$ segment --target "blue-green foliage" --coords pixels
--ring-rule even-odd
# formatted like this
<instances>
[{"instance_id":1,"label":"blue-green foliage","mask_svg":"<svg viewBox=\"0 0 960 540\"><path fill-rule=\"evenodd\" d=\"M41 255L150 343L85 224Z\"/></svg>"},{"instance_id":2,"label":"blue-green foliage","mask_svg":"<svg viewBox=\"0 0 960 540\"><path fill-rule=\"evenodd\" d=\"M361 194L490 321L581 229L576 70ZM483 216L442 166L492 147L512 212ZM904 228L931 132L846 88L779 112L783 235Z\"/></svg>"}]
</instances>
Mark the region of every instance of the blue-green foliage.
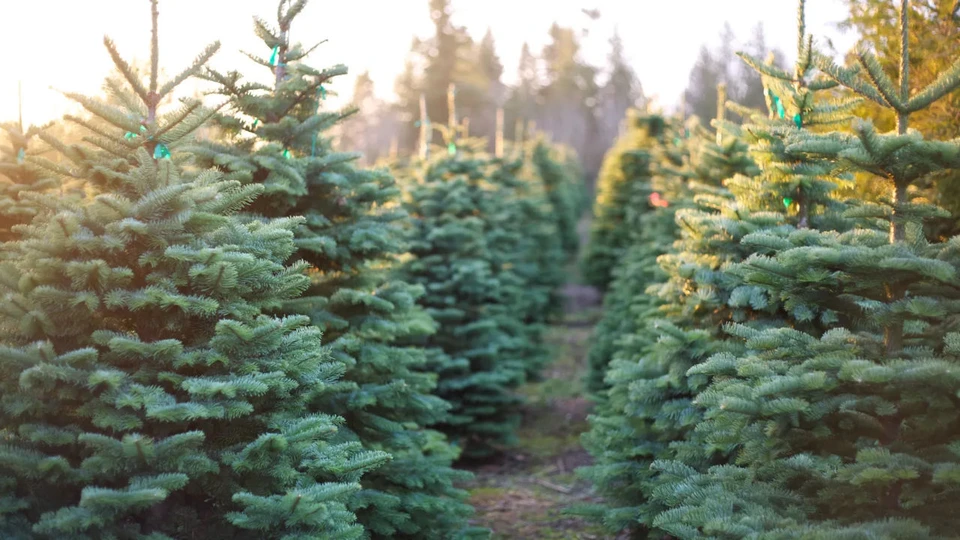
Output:
<instances>
[{"instance_id":1,"label":"blue-green foliage","mask_svg":"<svg viewBox=\"0 0 960 540\"><path fill-rule=\"evenodd\" d=\"M792 74L746 57L764 77L771 117L740 111L749 120L741 133L761 174L740 174L724 182L730 193L700 197L701 210L678 212L681 235L677 253L660 258L671 279L648 292L660 294L668 318L646 357L613 363L609 375L614 382L589 439L599 463L591 470L612 503L602 515L612 527L631 526L639 533L687 538L883 538L946 538L956 534L957 521L949 507L958 495L957 395L960 383L953 369L957 353L957 241L925 238L926 222L944 213L907 189L942 171L960 168L960 143L927 141L903 128L899 134L877 134L869 123L855 123L851 134L827 131L845 118L853 103L834 99L837 83L897 110L902 120L960 82L960 63L932 87L913 96L900 95L869 53L859 55L859 69L841 69L812 52L809 39L802 39ZM891 180L895 201L841 201L835 194L848 173L869 173ZM812 78L814 62L826 77Z\"/></svg>"},{"instance_id":2,"label":"blue-green foliage","mask_svg":"<svg viewBox=\"0 0 960 540\"><path fill-rule=\"evenodd\" d=\"M602 401L607 367L625 339L631 340L643 348L650 338L636 335L646 313L656 309L657 301L646 293L647 287L659 281L662 275L656 258L669 249L675 229L673 215L687 197L685 183L679 170L688 158L687 138L688 128L656 115L644 117L630 117L634 120L623 139L630 141L642 141L643 145L617 157L619 151L615 146L607 160L629 163L630 178L619 187L626 192L626 203L621 212L623 216L620 256L611 272L612 281L604 298L604 314L593 334L588 359L587 388ZM594 234L601 234L603 229L595 225ZM592 254L597 257L600 251L595 249Z\"/></svg>"},{"instance_id":3,"label":"blue-green foliage","mask_svg":"<svg viewBox=\"0 0 960 540\"><path fill-rule=\"evenodd\" d=\"M644 488L651 474L649 467L652 460L685 451L674 443L701 418L690 402L691 391L703 381L686 379L686 369L717 348L719 322L732 314L722 308L727 282L721 269L725 257L718 248L736 246L736 216L743 213L734 206L731 195L717 184L737 172L752 172L752 162L744 156L745 145L725 126L725 143L715 144L713 135L691 121L686 128L691 137L677 139L681 146L677 158L667 154L657 160L656 173L644 184L647 196L656 193L668 206L651 207L638 219L643 225L615 272L618 277L606 298L604 320L616 321L616 333L601 325L597 329L610 332L599 335L590 354L596 380L606 376L607 388L600 387L600 405L583 444L597 457L597 464L581 471L595 482L608 501L605 507L585 509L615 530L640 523L648 525L658 506L650 504ZM697 251L710 247L716 254L699 256ZM692 448L698 462L702 462L702 448ZM662 239L677 235L678 241L671 246ZM615 295L622 290L631 292L619 301Z\"/></svg>"},{"instance_id":4,"label":"blue-green foliage","mask_svg":"<svg viewBox=\"0 0 960 540\"><path fill-rule=\"evenodd\" d=\"M635 185L644 183L651 173L651 158L647 150L663 141L663 133L666 127L665 119L657 115L643 116L636 110L630 110L628 114L627 131L606 154L598 177L589 242L586 247L581 265L584 281L602 290L608 289L613 277L613 271L636 232L633 228L636 224L633 216L640 212L644 201L635 198Z\"/></svg>"},{"instance_id":5,"label":"blue-green foliage","mask_svg":"<svg viewBox=\"0 0 960 540\"><path fill-rule=\"evenodd\" d=\"M420 302L439 324L439 331L421 342L433 350L432 370L439 374L438 394L454 406L442 427L468 456L486 455L499 446L511 444L519 421L519 398L511 391L525 380L526 359L521 352L528 346L524 334L517 335L518 319L503 300L507 286L516 286L520 280L515 273L496 261L498 253L490 241L491 215L502 202L503 190L487 181L485 163L482 157L441 157L425 164L422 177L411 181L407 207L413 219L410 234L410 259L401 270L401 276L424 287L427 292Z\"/></svg>"},{"instance_id":6,"label":"blue-green foliage","mask_svg":"<svg viewBox=\"0 0 960 540\"><path fill-rule=\"evenodd\" d=\"M559 271L564 259L557 222L543 177L520 147L512 158L492 158L479 150L484 143L468 139L458 141L456 155L442 153L423 162L412 162L405 168L406 206L413 219L410 230L410 259L401 270L400 277L422 285L427 292L420 302L440 325L439 332L419 342L433 350L432 369L440 375L439 395L453 404L452 413L442 427L470 458L488 456L514 443L521 400L513 389L538 373L548 355L542 341L543 323L560 308L556 289L564 279Z\"/></svg>"},{"instance_id":7,"label":"blue-green foliage","mask_svg":"<svg viewBox=\"0 0 960 540\"><path fill-rule=\"evenodd\" d=\"M543 182L553 213L562 247L567 257L577 255L579 248L579 239L578 224L587 204L586 192L582 172L571 151L563 148L557 149L541 137L533 141L533 149L529 161Z\"/></svg>"},{"instance_id":8,"label":"blue-green foliage","mask_svg":"<svg viewBox=\"0 0 960 540\"><path fill-rule=\"evenodd\" d=\"M31 127L25 130L17 123L0 124L0 130L6 134L6 144L0 147L0 241L14 240L18 236L12 229L17 225L28 223L42 208L30 198L32 194L41 193L57 186L57 182L32 166L27 161L28 149L32 157L37 148L35 137L43 127Z\"/></svg>"},{"instance_id":9,"label":"blue-green foliage","mask_svg":"<svg viewBox=\"0 0 960 540\"><path fill-rule=\"evenodd\" d=\"M228 112L215 117L223 137L194 148L199 166L215 166L243 184L262 185L266 193L249 210L253 218L302 215L307 219L296 231L296 258L308 263L310 282L303 296L283 302L277 313L305 315L324 332L324 338L333 357L347 366L341 391L318 404L345 418L342 439L361 441L365 447L390 453L391 462L362 478L363 490L353 497L351 506L371 536L389 538L447 538L479 532L465 527L472 510L465 502L466 492L453 486L471 475L450 468L458 453L439 432L427 428L445 419L450 405L433 395L437 378L428 365L425 351L414 344L437 330L435 321L417 304L425 289L391 275L397 258L407 247L401 231L408 218L398 201L400 191L388 171L360 169L354 162L358 155L334 152L328 130L343 119L343 113L323 111L324 92L334 78L347 70L342 66L319 71L304 63L308 50L285 41L287 29L306 2L295 2L280 11L276 28L258 19L255 26L266 50L278 46L277 67L263 59L257 59L271 75L272 85L245 82L239 73L208 72L208 77L220 86L219 92L230 99Z\"/></svg>"},{"instance_id":10,"label":"blue-green foliage","mask_svg":"<svg viewBox=\"0 0 960 540\"><path fill-rule=\"evenodd\" d=\"M360 474L390 459L387 454L367 451L357 442L331 443L342 420L313 405L335 386L345 367L320 348L320 334L305 317L276 318L262 314L262 308L299 294L308 284L301 265L283 266L293 249L293 219L243 225L231 216L262 191L205 173L192 182L182 181L171 161L155 162L145 150L138 150L128 173L108 173L122 189L74 205L56 208L52 219L38 219L22 230L23 240L11 247L20 256L2 266L3 289L0 431L0 480L4 538L178 538L293 537L316 536L359 538L363 533L346 503L360 491Z\"/></svg>"}]
</instances>

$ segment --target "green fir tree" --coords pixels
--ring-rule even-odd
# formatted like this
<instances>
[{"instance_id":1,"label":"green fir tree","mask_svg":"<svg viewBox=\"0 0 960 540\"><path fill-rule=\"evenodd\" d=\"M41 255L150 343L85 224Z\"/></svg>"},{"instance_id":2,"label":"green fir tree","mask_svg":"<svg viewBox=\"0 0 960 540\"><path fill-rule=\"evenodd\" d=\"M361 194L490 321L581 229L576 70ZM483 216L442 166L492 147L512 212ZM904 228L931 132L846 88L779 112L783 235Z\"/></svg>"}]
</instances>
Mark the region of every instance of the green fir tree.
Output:
<instances>
[{"instance_id":1,"label":"green fir tree","mask_svg":"<svg viewBox=\"0 0 960 540\"><path fill-rule=\"evenodd\" d=\"M707 420L698 428L705 440L733 449L733 465L717 467L704 474L673 462L659 465L670 481L659 492L674 508L657 518L657 525L682 538L947 538L956 530L956 521L948 507L957 492L956 400L958 384L954 371L957 337L955 326L956 239L934 243L924 237L924 222L944 213L912 195L911 186L938 172L960 167L960 146L955 142L926 141L908 128L909 116L960 85L960 61L935 83L910 97L907 64L906 0L901 8L901 58L899 84L893 83L870 52L858 50L854 67L841 68L825 57L816 57L817 66L836 83L897 112L897 132L879 134L869 122L856 122L852 134L797 132L785 141L798 169L818 170L825 161L841 172L870 173L888 180L893 197L875 202L851 201L844 205L824 205L823 222L836 212L856 226L849 231L805 228L802 213L795 229L779 234L759 230L743 240L757 252L732 271L781 302L792 320L770 328L730 327L731 333L744 341L744 352L715 356L690 372L713 377L715 382L698 396Z\"/></svg>"},{"instance_id":2,"label":"green fir tree","mask_svg":"<svg viewBox=\"0 0 960 540\"><path fill-rule=\"evenodd\" d=\"M616 169L610 179L629 172L629 179L616 186L625 192L620 195L622 220L615 229L604 232L600 225L594 225L595 240L619 238L621 255L610 261L612 282L604 298L603 315L594 332L588 354L587 388L602 400L602 392L607 386L604 381L607 369L622 337L631 334L637 327L637 313L649 308L649 303L645 301L638 303L647 286L655 282L658 276L656 257L669 242L663 240L673 235L670 215L676 207L676 198L672 209L668 201L677 189L672 168L682 164L684 149L682 134L685 128L676 129L674 122L657 115L638 117L632 115L627 118L631 126L624 136L627 140L639 137L645 146L637 148L620 157L627 166ZM653 178L659 178L660 188L669 187L672 194L654 195ZM601 249L591 244L592 252L588 252L587 262L600 260ZM617 159L615 147L607 159L614 163Z\"/></svg>"},{"instance_id":3,"label":"green fir tree","mask_svg":"<svg viewBox=\"0 0 960 540\"><path fill-rule=\"evenodd\" d=\"M439 432L428 428L446 418L449 406L433 394L437 378L427 366L427 353L415 344L436 331L436 323L416 304L425 289L393 276L398 256L406 249L401 230L408 216L399 205L399 188L387 170L363 170L354 163L359 155L336 152L327 131L351 113L322 110L333 78L347 71L342 65L320 71L304 63L311 50L289 41L291 25L307 4L302 0L279 3L276 26L256 18L255 29L271 58L248 55L270 75L267 83L248 81L238 72L222 73L208 71L207 77L219 85L219 93L229 98L229 111L215 118L223 137L194 148L199 165L216 167L240 183L262 185L266 193L248 209L254 219L300 215L307 219L296 231L296 258L309 264L310 285L302 297L284 302L277 312L289 315L305 315L324 332L324 339L335 358L347 366L342 392L331 396L322 406L347 419L340 436L393 456L390 463L363 477L363 490L353 497L351 507L372 538L447 538L484 533L467 527L466 521L473 509L465 502L467 493L453 485L471 476L450 466L458 453Z\"/></svg>"},{"instance_id":4,"label":"green fir tree","mask_svg":"<svg viewBox=\"0 0 960 540\"><path fill-rule=\"evenodd\" d=\"M0 147L0 243L16 239L18 235L13 229L18 225L29 223L41 209L41 205L32 198L32 194L40 194L58 187L57 183L27 162L27 158L33 156L36 151L35 137L45 126L31 126L25 130L21 122L0 124L0 128L6 135L6 145Z\"/></svg>"},{"instance_id":5,"label":"green fir tree","mask_svg":"<svg viewBox=\"0 0 960 540\"><path fill-rule=\"evenodd\" d=\"M535 141L532 154L529 158L543 182L552 207L562 247L567 257L574 257L579 249L580 240L578 227L580 218L583 213L586 199L586 187L578 164L570 150L550 144L539 137Z\"/></svg>"},{"instance_id":6,"label":"green fir tree","mask_svg":"<svg viewBox=\"0 0 960 540\"><path fill-rule=\"evenodd\" d=\"M596 483L609 502L606 507L587 509L587 513L601 518L614 531L648 520L651 512L644 489L651 461L676 450L669 447L700 418L690 402L691 387L685 375L686 369L716 347L717 324L730 314L722 308L723 283L718 283L723 260L715 255L700 256L695 250L737 245L729 240L730 218L737 215L732 198L719 184L737 173L751 174L755 169L734 126L720 123L718 136L692 123L690 139L683 143L686 156L682 167L662 167L652 180L647 192L659 194L668 206L646 213L644 230L654 234L641 237L621 262L616 283L608 296L616 294L620 286L630 291L616 313L605 314L605 319L623 320L616 335L607 337L609 369L594 376L606 375L609 389L601 394L600 410L591 420L591 431L583 437L585 446L596 456L598 464L581 472ZM678 236L677 242L663 254L663 237ZM729 209L725 216L715 214Z\"/></svg>"},{"instance_id":7,"label":"green fir tree","mask_svg":"<svg viewBox=\"0 0 960 540\"><path fill-rule=\"evenodd\" d=\"M532 370L528 355L532 344L515 303L525 285L524 280L510 264L515 264L517 254L512 252L516 235L503 229L503 216L508 215L510 190L491 176L490 157L483 152L486 142L470 138L454 143L448 132L449 148L427 147L429 154L409 167L413 177L406 179L406 205L413 219L410 232L410 258L401 270L401 276L424 287L428 291L420 302L440 325L439 332L419 342L432 350L431 369L439 374L438 394L453 405L452 414L444 421L443 428L469 458L489 456L515 443L522 399L513 392Z\"/></svg>"},{"instance_id":8,"label":"green fir tree","mask_svg":"<svg viewBox=\"0 0 960 540\"><path fill-rule=\"evenodd\" d=\"M542 342L547 323L561 316L564 305L559 290L564 281L564 253L552 204L542 177L528 155L522 154L506 158L487 158L485 177L503 198L497 206L489 205L487 242L491 246L492 264L510 272L502 273L506 294L501 301L514 313L512 335L520 337L524 345L520 354L525 360L527 378L537 379L550 358L550 352Z\"/></svg>"},{"instance_id":9,"label":"green fir tree","mask_svg":"<svg viewBox=\"0 0 960 540\"><path fill-rule=\"evenodd\" d=\"M633 207L633 185L644 181L650 175L651 159L647 150L657 144L665 127L665 120L658 116L643 117L635 108L628 111L626 131L606 154L599 174L597 193L593 208L593 218L589 240L582 263L583 278L589 284L603 290L607 289L612 279L612 272L629 243L632 232L629 222L629 213L638 210Z\"/></svg>"},{"instance_id":10,"label":"green fir tree","mask_svg":"<svg viewBox=\"0 0 960 540\"><path fill-rule=\"evenodd\" d=\"M7 538L362 538L364 531L347 505L361 491L360 476L390 459L388 454L363 450L361 443L333 441L343 420L317 406L336 390L345 366L322 349L319 332L306 317L273 317L263 311L300 294L308 284L303 264L284 265L294 249L294 232L301 218L242 223L234 215L262 192L261 186L243 186L209 171L185 181L175 160L136 147L115 156L76 145L61 170L94 185L110 185L110 191L81 201L46 199L52 216L35 218L12 249L20 256L0 266L5 299L0 316L3 350L0 363L0 501L0 536ZM179 129L176 120L158 125L157 100L150 99L133 108L147 113L146 134ZM125 147L125 125L96 133L100 149ZM149 88L146 96L157 96L157 69L153 69L147 86L138 80L132 87ZM157 3L153 0L153 66L157 65ZM118 109L103 109L109 120L123 117Z\"/></svg>"}]
</instances>

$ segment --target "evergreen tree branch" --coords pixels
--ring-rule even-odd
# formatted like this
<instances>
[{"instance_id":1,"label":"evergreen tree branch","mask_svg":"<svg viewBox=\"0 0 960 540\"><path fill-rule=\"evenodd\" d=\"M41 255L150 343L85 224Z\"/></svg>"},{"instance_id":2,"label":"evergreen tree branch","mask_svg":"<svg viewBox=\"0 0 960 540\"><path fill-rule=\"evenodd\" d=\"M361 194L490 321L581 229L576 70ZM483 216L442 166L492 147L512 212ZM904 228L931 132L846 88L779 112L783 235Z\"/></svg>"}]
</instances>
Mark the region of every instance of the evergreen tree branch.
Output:
<instances>
[{"instance_id":1,"label":"evergreen tree branch","mask_svg":"<svg viewBox=\"0 0 960 540\"><path fill-rule=\"evenodd\" d=\"M837 65L832 58L818 53L815 56L815 64L824 74L855 93L860 95L883 106L891 106L882 95L871 85L864 84L855 77L861 72L856 67L844 68Z\"/></svg>"},{"instance_id":2,"label":"evergreen tree branch","mask_svg":"<svg viewBox=\"0 0 960 540\"><path fill-rule=\"evenodd\" d=\"M867 51L857 51L856 58L858 62L864 69L872 85L882 97L888 107L900 112L904 108L904 104L897 95L897 91L892 80L887 75L875 57Z\"/></svg>"},{"instance_id":3,"label":"evergreen tree branch","mask_svg":"<svg viewBox=\"0 0 960 540\"><path fill-rule=\"evenodd\" d=\"M148 97L144 100L147 104L150 111L150 116L149 121L152 123L155 117L155 109L160 100L156 98L157 94L159 70L158 18L158 0L151 0L151 67L149 89Z\"/></svg>"},{"instance_id":4,"label":"evergreen tree branch","mask_svg":"<svg viewBox=\"0 0 960 540\"><path fill-rule=\"evenodd\" d=\"M910 99L905 108L907 112L915 112L927 107L944 96L960 87L960 59L957 59L948 69L944 71L930 84Z\"/></svg>"},{"instance_id":5,"label":"evergreen tree branch","mask_svg":"<svg viewBox=\"0 0 960 540\"><path fill-rule=\"evenodd\" d=\"M95 99L80 94L65 92L64 96L78 103L88 112L112 125L125 131L137 132L141 124L131 119L124 111Z\"/></svg>"},{"instance_id":6,"label":"evergreen tree branch","mask_svg":"<svg viewBox=\"0 0 960 540\"><path fill-rule=\"evenodd\" d=\"M146 105L150 102L148 89L144 88L138 76L131 67L119 54L114 43L110 38L105 36L104 39L104 44L107 49L114 64L140 98Z\"/></svg>"},{"instance_id":7,"label":"evergreen tree branch","mask_svg":"<svg viewBox=\"0 0 960 540\"><path fill-rule=\"evenodd\" d=\"M191 66L183 70L175 77L164 84L158 92L157 97L158 101L167 95L177 86L187 79L200 71L200 70L220 48L220 42L216 41L205 49L194 61Z\"/></svg>"}]
</instances>

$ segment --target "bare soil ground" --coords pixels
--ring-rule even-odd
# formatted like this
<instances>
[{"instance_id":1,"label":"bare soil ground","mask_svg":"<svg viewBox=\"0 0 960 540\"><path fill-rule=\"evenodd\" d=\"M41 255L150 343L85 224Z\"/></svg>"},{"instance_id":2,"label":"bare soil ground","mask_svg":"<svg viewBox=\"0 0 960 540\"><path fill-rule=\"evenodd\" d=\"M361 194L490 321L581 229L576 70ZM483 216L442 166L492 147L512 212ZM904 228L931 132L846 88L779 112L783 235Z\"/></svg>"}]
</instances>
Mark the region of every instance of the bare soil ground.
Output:
<instances>
[{"instance_id":1,"label":"bare soil ground","mask_svg":"<svg viewBox=\"0 0 960 540\"><path fill-rule=\"evenodd\" d=\"M578 539L613 539L599 527L581 518L563 514L571 505L598 501L589 482L577 477L574 472L577 468L591 463L591 457L580 444L580 435L588 429L587 419L592 403L587 399L583 384L589 338L600 315L600 296L594 288L575 283L577 270L571 265L571 282L562 290L568 303L564 319L551 327L545 339L554 351L554 361L545 371L542 381L527 385L519 390L527 399L522 427L519 432L520 444L495 461L471 467L476 479L467 486L471 493L471 502L477 509L475 524L493 529L493 539L573 540Z\"/></svg>"}]
</instances>

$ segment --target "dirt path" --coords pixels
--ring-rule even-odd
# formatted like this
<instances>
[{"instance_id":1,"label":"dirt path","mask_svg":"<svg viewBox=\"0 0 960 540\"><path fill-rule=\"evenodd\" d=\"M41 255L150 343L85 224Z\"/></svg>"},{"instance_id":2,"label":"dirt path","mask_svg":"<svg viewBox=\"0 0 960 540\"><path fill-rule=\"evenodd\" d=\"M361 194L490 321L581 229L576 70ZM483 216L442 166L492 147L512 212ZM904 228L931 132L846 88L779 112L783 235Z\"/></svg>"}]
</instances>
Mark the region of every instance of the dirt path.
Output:
<instances>
[{"instance_id":1,"label":"dirt path","mask_svg":"<svg viewBox=\"0 0 960 540\"><path fill-rule=\"evenodd\" d=\"M593 288L570 283L564 290L568 305L565 320L551 328L546 338L555 351L555 359L545 372L543 381L527 385L520 390L527 398L522 426L519 433L520 445L498 461L473 468L476 478L469 486L472 504L477 508L476 524L492 528L494 539L568 540L609 538L598 527L579 518L562 515L571 504L595 501L590 484L574 475L575 468L591 463L591 458L580 444L579 437L587 428L586 418L592 405L585 397L582 380L585 372L588 341L599 314L599 296Z\"/></svg>"}]
</instances>

